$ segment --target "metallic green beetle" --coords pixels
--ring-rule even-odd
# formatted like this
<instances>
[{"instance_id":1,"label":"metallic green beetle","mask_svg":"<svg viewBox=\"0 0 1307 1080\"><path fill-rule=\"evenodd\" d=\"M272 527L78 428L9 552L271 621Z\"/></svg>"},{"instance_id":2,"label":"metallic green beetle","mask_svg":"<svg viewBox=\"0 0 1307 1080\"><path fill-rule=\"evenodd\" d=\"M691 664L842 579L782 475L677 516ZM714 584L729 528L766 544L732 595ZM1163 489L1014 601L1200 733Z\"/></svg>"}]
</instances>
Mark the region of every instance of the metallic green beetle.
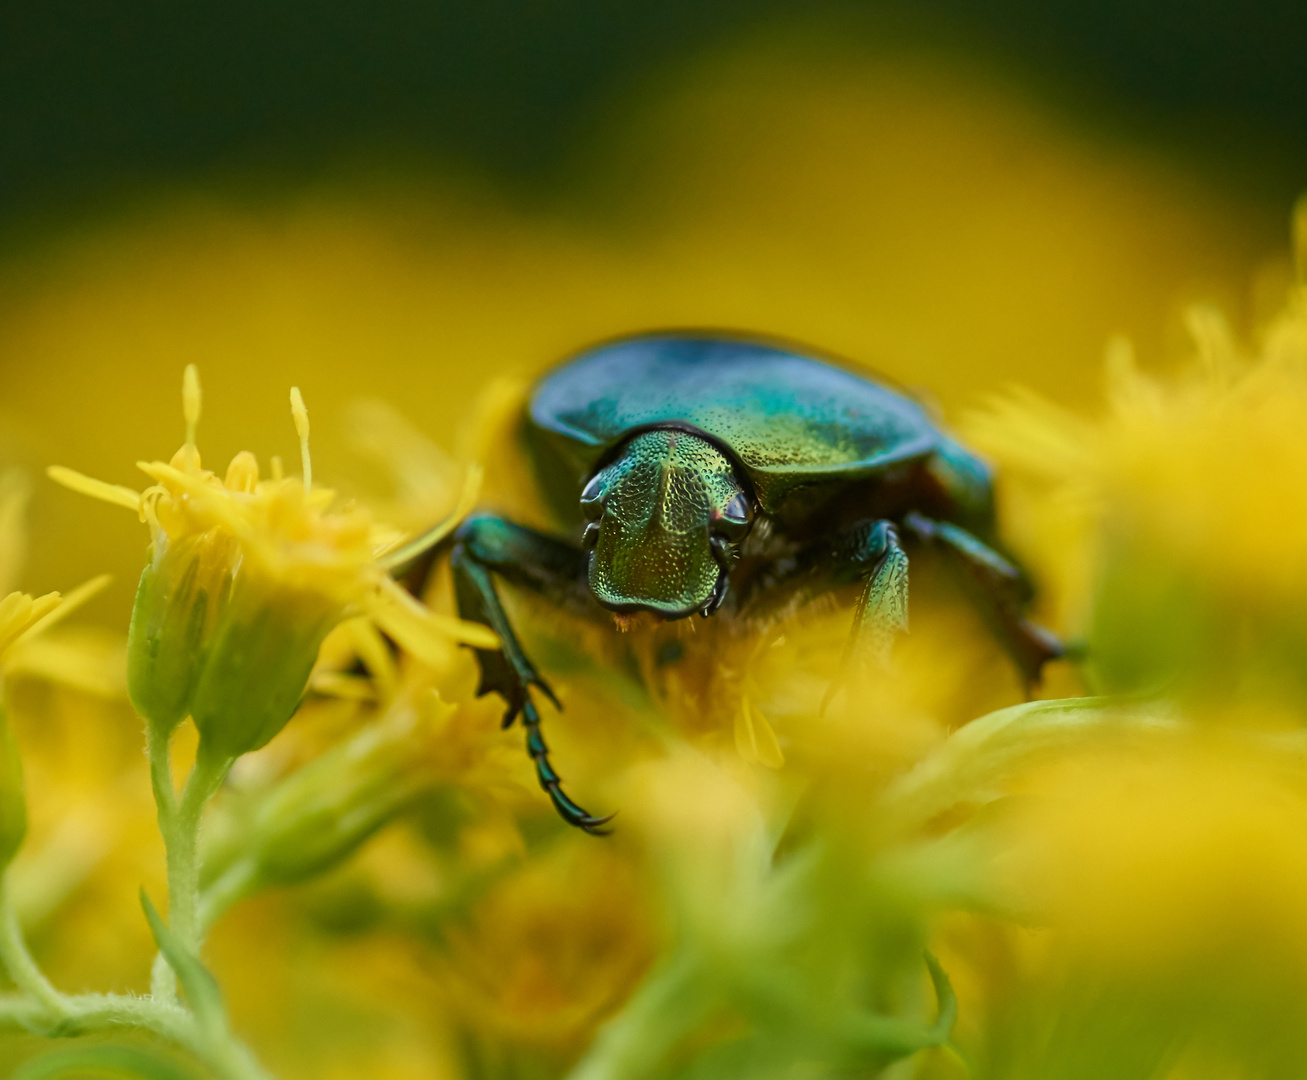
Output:
<instances>
[{"instance_id":1,"label":"metallic green beetle","mask_svg":"<svg viewBox=\"0 0 1307 1080\"><path fill-rule=\"evenodd\" d=\"M907 621L907 558L903 545L930 545L962 571L977 606L1029 685L1037 679L1045 662L1063 654L1057 639L1022 615L1029 591L1017 566L996 551L991 475L987 466L938 429L919 405L886 385L780 344L726 334L670 333L620 339L587 351L550 372L534 387L521 428L546 499L572 540L551 536L497 517L473 516L454 534L451 558L459 613L496 630L503 651L476 650L481 672L480 694L497 692L506 702L505 728L520 714L539 781L566 822L594 833L609 819L591 816L564 793L548 756L531 687L558 702L519 644L496 593L496 576L582 614L652 612L665 619L721 613L746 618L782 597L862 582L846 663L862 651L882 652Z\"/></svg>"}]
</instances>

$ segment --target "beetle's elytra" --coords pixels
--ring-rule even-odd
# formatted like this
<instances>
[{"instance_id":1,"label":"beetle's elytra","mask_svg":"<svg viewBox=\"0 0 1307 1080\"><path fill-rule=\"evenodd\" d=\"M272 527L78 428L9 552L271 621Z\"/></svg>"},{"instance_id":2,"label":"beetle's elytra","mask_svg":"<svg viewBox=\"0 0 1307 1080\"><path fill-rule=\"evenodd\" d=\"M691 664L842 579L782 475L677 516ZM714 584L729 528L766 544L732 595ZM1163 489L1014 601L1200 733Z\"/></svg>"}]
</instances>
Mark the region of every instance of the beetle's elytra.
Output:
<instances>
[{"instance_id":1,"label":"beetle's elytra","mask_svg":"<svg viewBox=\"0 0 1307 1080\"><path fill-rule=\"evenodd\" d=\"M845 663L868 651L881 652L906 623L908 558L903 546L930 545L964 571L980 610L1028 684L1063 650L1055 638L1022 615L1027 595L1020 571L997 550L990 472L985 464L940 430L915 401L882 383L788 347L736 335L666 332L611 341L568 360L537 382L521 422L543 494L557 517L561 535L550 535L492 516L473 516L454 534L451 561L460 616L492 627L503 641L502 651L477 650L483 693L496 692L506 701L505 727L521 714L540 783L566 821L589 832L600 831L607 818L593 817L565 794L549 759L531 689L556 699L521 647L496 594L496 577L594 616L646 610L668 619L723 612L738 618L777 596L862 582ZM750 544L750 537L764 534L768 544Z\"/></svg>"}]
</instances>

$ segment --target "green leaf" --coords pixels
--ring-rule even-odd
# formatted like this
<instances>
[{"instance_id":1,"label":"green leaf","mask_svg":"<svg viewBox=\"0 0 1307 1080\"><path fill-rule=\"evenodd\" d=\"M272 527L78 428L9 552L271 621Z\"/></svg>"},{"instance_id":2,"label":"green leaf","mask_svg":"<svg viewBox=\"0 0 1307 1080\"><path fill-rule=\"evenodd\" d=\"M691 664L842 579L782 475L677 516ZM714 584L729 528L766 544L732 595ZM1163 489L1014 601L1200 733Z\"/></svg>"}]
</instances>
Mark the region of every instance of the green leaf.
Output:
<instances>
[{"instance_id":1,"label":"green leaf","mask_svg":"<svg viewBox=\"0 0 1307 1080\"><path fill-rule=\"evenodd\" d=\"M886 835L902 835L916 829L959 803L986 803L1004 793L1003 782L1014 773L1056 753L1109 734L1171 735L1184 728L1159 702L1087 697L1029 702L987 714L959 728L911 770L892 783L881 796L879 816Z\"/></svg>"},{"instance_id":2,"label":"green leaf","mask_svg":"<svg viewBox=\"0 0 1307 1080\"><path fill-rule=\"evenodd\" d=\"M842 1032L848 1063L863 1067L877 1067L926 1049L946 1045L957 1017L958 1004L949 979L936 958L927 951L924 957L937 998L938 1012L936 1021L929 1026L896 1017L862 1014L845 1023Z\"/></svg>"},{"instance_id":3,"label":"green leaf","mask_svg":"<svg viewBox=\"0 0 1307 1080\"><path fill-rule=\"evenodd\" d=\"M28 1061L20 1066L11 1076L9 1080L40 1080L72 1074L85 1074L100 1076L141 1078L141 1080L195 1080L195 1074L183 1068L174 1062L142 1049L118 1046L98 1046L56 1051Z\"/></svg>"},{"instance_id":4,"label":"green leaf","mask_svg":"<svg viewBox=\"0 0 1307 1080\"><path fill-rule=\"evenodd\" d=\"M185 948L163 921L142 888L140 895L142 906L156 943L176 975L195 1014L212 1036L225 1034L226 1024L221 992L216 980L196 955Z\"/></svg>"},{"instance_id":5,"label":"green leaf","mask_svg":"<svg viewBox=\"0 0 1307 1080\"><path fill-rule=\"evenodd\" d=\"M927 950L924 956L936 994L938 1006L938 1018L930 1030L931 1037L935 1040L933 1045L943 1045L949 1039L958 1014L958 1003L949 978L936 957Z\"/></svg>"}]
</instances>

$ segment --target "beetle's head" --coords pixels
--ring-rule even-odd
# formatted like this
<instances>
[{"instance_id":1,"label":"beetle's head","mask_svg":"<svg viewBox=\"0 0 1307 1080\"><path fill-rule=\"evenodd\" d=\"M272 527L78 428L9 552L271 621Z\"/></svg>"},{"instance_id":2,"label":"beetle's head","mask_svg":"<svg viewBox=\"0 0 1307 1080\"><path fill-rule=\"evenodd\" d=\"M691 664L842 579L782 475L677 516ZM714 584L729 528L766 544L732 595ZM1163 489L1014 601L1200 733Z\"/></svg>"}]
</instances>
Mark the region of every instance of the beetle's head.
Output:
<instances>
[{"instance_id":1,"label":"beetle's head","mask_svg":"<svg viewBox=\"0 0 1307 1080\"><path fill-rule=\"evenodd\" d=\"M753 514L750 501L729 459L708 440L683 430L659 429L638 434L622 447L618 455L589 481L581 496L581 507L588 520L582 544L589 549L589 586L601 605L618 612L646 610L671 619L714 611L725 595L728 571L736 557L736 548L751 528Z\"/></svg>"}]
</instances>

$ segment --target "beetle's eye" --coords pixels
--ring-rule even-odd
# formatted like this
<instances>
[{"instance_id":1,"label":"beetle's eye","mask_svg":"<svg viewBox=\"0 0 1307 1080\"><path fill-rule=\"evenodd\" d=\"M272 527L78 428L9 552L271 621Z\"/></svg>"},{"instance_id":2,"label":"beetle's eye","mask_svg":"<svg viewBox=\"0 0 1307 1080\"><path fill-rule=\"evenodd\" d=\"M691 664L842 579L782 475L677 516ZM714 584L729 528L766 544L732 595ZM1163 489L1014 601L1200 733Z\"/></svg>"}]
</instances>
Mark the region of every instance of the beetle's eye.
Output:
<instances>
[{"instance_id":1,"label":"beetle's eye","mask_svg":"<svg viewBox=\"0 0 1307 1080\"><path fill-rule=\"evenodd\" d=\"M715 531L731 543L739 543L748 535L752 524L752 515L746 498L741 494L735 494L727 504L715 522Z\"/></svg>"},{"instance_id":2,"label":"beetle's eye","mask_svg":"<svg viewBox=\"0 0 1307 1080\"><path fill-rule=\"evenodd\" d=\"M603 486L598 475L591 479L582 492L580 499L580 507L588 520L597 521L603 516L604 510L602 498L603 492Z\"/></svg>"}]
</instances>

